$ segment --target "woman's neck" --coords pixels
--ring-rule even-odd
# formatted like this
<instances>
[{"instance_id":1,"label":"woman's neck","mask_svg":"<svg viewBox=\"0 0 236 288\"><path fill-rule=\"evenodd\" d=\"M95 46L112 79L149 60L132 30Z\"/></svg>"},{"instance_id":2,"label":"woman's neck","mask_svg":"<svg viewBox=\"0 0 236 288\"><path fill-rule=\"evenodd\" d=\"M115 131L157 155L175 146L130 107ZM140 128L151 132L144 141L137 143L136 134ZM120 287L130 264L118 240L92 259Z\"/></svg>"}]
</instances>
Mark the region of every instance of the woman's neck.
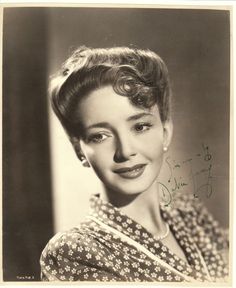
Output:
<instances>
[{"instance_id":1,"label":"woman's neck","mask_svg":"<svg viewBox=\"0 0 236 288\"><path fill-rule=\"evenodd\" d=\"M105 200L109 202L120 209L126 215L134 220L145 228L154 235L163 235L166 230L160 211L160 206L158 188L158 184L155 182L148 190L142 193L134 195L118 195L113 191L112 193L106 190L104 192L101 196L103 200Z\"/></svg>"}]
</instances>

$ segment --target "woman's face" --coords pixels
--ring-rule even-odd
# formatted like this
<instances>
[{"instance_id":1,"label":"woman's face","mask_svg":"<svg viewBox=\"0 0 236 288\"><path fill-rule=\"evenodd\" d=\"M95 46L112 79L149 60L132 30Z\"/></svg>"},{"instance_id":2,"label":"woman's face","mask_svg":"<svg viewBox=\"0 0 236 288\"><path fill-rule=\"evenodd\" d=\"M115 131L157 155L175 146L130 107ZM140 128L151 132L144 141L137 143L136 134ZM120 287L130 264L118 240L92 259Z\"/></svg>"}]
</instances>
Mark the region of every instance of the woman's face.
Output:
<instances>
[{"instance_id":1,"label":"woman's face","mask_svg":"<svg viewBox=\"0 0 236 288\"><path fill-rule=\"evenodd\" d=\"M163 147L169 144L172 130L169 122L164 125L161 122L157 105L149 109L137 107L131 104L127 97L116 94L111 86L106 86L93 91L81 101L79 111L84 135L80 141L80 145L82 152L97 175L103 183L108 191L116 191L123 194L132 195L146 191L153 185L159 174L163 159Z\"/></svg>"}]
</instances>

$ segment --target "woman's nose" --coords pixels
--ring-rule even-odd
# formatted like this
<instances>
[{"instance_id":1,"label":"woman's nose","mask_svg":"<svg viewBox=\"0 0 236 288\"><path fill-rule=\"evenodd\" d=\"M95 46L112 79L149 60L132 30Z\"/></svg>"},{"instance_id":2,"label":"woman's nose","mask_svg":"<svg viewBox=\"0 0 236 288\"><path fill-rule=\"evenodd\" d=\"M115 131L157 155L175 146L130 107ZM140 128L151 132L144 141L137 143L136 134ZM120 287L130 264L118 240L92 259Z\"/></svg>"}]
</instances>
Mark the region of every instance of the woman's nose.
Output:
<instances>
[{"instance_id":1,"label":"woman's nose","mask_svg":"<svg viewBox=\"0 0 236 288\"><path fill-rule=\"evenodd\" d=\"M132 142L130 138L129 140L128 134L127 136L119 137L116 142L116 148L114 156L114 161L117 162L117 163L126 161L130 159L130 157L135 156L136 154L135 148L133 143Z\"/></svg>"}]
</instances>

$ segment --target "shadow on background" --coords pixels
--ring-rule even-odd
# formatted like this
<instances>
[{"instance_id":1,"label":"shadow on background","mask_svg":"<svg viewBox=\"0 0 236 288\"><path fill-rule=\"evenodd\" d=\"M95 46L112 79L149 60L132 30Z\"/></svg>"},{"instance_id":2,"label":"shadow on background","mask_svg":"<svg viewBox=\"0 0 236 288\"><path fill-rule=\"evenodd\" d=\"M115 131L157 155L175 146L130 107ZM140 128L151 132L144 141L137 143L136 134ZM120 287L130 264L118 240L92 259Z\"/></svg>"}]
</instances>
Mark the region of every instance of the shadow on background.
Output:
<instances>
[{"instance_id":1,"label":"shadow on background","mask_svg":"<svg viewBox=\"0 0 236 288\"><path fill-rule=\"evenodd\" d=\"M3 274L4 281L30 281L39 280L39 258L43 248L53 232L50 163L48 128L47 95L47 45L48 41L47 34L47 19L44 9L10 9L4 9L3 48L3 153Z\"/></svg>"}]
</instances>

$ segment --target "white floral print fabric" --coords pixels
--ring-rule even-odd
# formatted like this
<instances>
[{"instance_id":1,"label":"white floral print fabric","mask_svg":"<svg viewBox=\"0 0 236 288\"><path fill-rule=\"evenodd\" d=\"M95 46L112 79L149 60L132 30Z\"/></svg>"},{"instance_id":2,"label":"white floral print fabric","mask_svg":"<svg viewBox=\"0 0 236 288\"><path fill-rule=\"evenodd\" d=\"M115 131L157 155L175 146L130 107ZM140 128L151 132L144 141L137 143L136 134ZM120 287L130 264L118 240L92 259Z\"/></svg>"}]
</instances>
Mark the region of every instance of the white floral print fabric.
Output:
<instances>
[{"instance_id":1,"label":"white floral print fabric","mask_svg":"<svg viewBox=\"0 0 236 288\"><path fill-rule=\"evenodd\" d=\"M55 235L49 242L43 251L40 259L41 271L41 280L46 281L138 281L175 282L186 281L186 277L200 281L226 281L228 274L227 262L223 256L228 249L227 235L224 231L208 212L198 199L192 199L183 197L177 204L175 209L168 207L161 207L162 217L169 225L172 232L185 254L187 262L181 259L158 240L142 226L125 215L118 209L108 203L103 202L98 196L92 196L90 217L78 226L68 231ZM106 225L115 229L141 245L154 255L162 261L156 261L132 245L128 243L93 220L94 217ZM160 265L164 261L166 266ZM177 273L173 272L172 266Z\"/></svg>"}]
</instances>

